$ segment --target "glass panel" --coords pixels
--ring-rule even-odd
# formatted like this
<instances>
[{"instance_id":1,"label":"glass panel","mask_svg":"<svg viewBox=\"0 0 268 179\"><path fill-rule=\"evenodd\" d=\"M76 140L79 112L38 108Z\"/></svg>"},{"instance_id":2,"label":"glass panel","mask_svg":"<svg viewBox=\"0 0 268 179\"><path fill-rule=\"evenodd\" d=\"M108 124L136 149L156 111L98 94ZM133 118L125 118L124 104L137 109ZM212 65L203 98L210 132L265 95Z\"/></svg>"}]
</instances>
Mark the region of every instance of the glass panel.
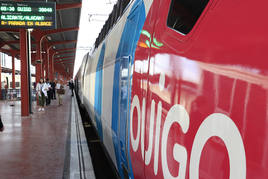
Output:
<instances>
[{"instance_id":1,"label":"glass panel","mask_svg":"<svg viewBox=\"0 0 268 179\"><path fill-rule=\"evenodd\" d=\"M190 32L205 8L209 1L210 0L172 0L172 1L167 22L167 26L180 32L184 34L188 34Z\"/></svg>"}]
</instances>

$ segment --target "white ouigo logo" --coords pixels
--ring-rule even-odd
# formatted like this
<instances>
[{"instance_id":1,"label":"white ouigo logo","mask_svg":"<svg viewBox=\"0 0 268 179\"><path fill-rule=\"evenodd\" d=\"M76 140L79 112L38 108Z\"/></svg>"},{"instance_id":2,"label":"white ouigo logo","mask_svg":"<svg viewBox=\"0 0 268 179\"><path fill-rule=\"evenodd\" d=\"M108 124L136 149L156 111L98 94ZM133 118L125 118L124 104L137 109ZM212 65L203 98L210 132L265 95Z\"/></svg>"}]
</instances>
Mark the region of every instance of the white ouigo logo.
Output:
<instances>
[{"instance_id":1,"label":"white ouigo logo","mask_svg":"<svg viewBox=\"0 0 268 179\"><path fill-rule=\"evenodd\" d=\"M162 111L162 102L160 101L157 105L157 114L155 119L155 107L156 103L152 99L151 106L148 149L145 151L144 143L145 127L145 97L142 101L142 108L138 97L136 94L133 98L131 106L130 131L130 135L131 145L134 152L136 152L141 144L141 154L146 166L149 165L151 161L153 148L154 150L154 174L157 175L159 165L161 165L164 177L170 179L185 179L187 161L188 162L190 162L189 173L189 179L199 179L199 167L202 151L206 143L211 137L216 136L220 138L224 143L228 151L230 170L229 179L246 179L246 156L242 138L238 129L232 119L225 115L220 113L214 113L205 118L205 119L201 124L198 129L194 139L190 155L190 161L187 160L188 152L185 147L177 143L173 147L173 157L179 164L179 172L177 176L173 176L169 170L167 158L167 145L169 133L172 125L176 123L180 125L184 134L187 134L190 124L189 114L182 105L176 104L170 108L164 122L163 128L160 128ZM136 137L134 136L133 117L135 108L137 112L137 119L134 121L137 122ZM160 131L163 134L160 141ZM161 156L159 156L159 150L161 147ZM160 84L166 80L162 78ZM159 164L159 157L161 157L161 164ZM155 141L153 147L153 138ZM156 123L154 129L154 121ZM164 88L160 86L161 90Z\"/></svg>"}]
</instances>

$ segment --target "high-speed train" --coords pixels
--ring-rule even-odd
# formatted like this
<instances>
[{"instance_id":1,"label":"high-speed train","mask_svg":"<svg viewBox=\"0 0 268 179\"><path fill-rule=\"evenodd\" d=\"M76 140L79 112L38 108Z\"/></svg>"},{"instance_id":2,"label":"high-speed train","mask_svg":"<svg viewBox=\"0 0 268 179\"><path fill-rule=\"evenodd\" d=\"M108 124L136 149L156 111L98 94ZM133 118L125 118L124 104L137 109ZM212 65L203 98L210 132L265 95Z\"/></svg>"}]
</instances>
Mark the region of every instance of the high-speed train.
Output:
<instances>
[{"instance_id":1,"label":"high-speed train","mask_svg":"<svg viewBox=\"0 0 268 179\"><path fill-rule=\"evenodd\" d=\"M95 48L93 52L86 55L75 79L77 92L83 104L86 108L111 159L121 178L149 179L173 179L268 179L268 173L268 19L268 0L251 1L247 0L119 0L95 42Z\"/></svg>"}]
</instances>

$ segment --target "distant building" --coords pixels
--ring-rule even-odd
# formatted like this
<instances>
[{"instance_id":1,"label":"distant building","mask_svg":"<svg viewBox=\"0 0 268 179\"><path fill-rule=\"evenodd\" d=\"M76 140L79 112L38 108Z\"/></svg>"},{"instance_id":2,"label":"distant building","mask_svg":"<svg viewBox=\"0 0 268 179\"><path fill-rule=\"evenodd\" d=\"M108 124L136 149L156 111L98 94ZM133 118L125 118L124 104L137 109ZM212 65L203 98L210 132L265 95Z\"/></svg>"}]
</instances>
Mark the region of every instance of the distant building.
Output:
<instances>
[{"instance_id":1,"label":"distant building","mask_svg":"<svg viewBox=\"0 0 268 179\"><path fill-rule=\"evenodd\" d=\"M3 90L7 84L8 86L6 87L11 88L12 88L12 57L6 54L0 52L1 65L2 69L1 78L1 84ZM19 61L16 57L15 60L15 86L16 88L20 88L20 59ZM35 81L35 67L31 65L31 69L32 79L31 77L32 85Z\"/></svg>"}]
</instances>

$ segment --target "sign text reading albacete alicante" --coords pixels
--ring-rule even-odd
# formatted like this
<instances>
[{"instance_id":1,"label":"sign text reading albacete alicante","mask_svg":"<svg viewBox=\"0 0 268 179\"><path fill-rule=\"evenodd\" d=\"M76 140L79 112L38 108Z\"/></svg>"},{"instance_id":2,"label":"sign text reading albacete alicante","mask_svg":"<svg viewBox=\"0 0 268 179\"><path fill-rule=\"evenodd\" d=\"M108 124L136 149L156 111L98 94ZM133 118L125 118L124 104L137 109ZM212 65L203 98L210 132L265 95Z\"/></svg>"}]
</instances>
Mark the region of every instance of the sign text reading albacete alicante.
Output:
<instances>
[{"instance_id":1,"label":"sign text reading albacete alicante","mask_svg":"<svg viewBox=\"0 0 268 179\"><path fill-rule=\"evenodd\" d=\"M56 28L56 4L53 2L22 2L0 1L0 27L5 28L28 28L39 29L37 28L44 29L52 29Z\"/></svg>"}]
</instances>

